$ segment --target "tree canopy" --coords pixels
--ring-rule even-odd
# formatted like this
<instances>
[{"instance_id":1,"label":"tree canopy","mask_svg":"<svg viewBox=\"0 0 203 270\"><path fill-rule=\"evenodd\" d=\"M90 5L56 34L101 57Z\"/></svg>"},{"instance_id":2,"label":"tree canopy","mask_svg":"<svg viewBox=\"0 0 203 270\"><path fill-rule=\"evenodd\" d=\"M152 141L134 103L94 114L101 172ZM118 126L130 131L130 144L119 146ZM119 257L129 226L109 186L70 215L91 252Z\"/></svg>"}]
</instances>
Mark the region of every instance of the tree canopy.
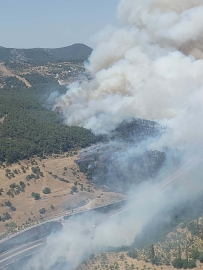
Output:
<instances>
[{"instance_id":1,"label":"tree canopy","mask_svg":"<svg viewBox=\"0 0 203 270\"><path fill-rule=\"evenodd\" d=\"M27 88L20 91L13 91L1 90L0 95L0 119L3 119L0 123L0 163L5 161L10 164L35 155L41 156L45 155L56 154L78 148L86 147L95 142L95 136L91 131L81 127L71 126L73 127L64 126L58 116L54 113L46 108L35 98L33 96Z\"/></svg>"}]
</instances>

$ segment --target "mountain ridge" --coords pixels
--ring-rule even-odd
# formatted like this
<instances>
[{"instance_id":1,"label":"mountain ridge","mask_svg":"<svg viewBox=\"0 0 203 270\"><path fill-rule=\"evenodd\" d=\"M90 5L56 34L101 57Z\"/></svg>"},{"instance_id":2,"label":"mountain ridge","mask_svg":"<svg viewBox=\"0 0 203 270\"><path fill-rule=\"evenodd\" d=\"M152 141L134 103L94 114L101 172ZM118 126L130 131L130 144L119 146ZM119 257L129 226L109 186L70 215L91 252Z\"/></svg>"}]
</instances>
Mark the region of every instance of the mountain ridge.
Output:
<instances>
[{"instance_id":1,"label":"mountain ridge","mask_svg":"<svg viewBox=\"0 0 203 270\"><path fill-rule=\"evenodd\" d=\"M72 45L64 47L58 48L34 48L24 49L8 48L0 46L0 62L8 62L12 63L19 62L27 62L36 63L49 62L72 61L80 62L82 61L86 61L92 52L92 48L91 48L84 44L80 43L77 43Z\"/></svg>"}]
</instances>

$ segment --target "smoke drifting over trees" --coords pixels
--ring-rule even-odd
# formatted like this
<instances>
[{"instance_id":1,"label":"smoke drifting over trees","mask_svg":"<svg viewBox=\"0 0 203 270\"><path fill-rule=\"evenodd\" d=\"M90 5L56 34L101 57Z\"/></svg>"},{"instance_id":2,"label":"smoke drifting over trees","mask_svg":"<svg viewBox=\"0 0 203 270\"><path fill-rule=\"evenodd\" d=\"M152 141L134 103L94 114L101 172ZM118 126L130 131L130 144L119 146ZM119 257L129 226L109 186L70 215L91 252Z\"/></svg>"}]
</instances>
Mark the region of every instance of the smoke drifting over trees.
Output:
<instances>
[{"instance_id":1,"label":"smoke drifting over trees","mask_svg":"<svg viewBox=\"0 0 203 270\"><path fill-rule=\"evenodd\" d=\"M94 250L103 245L108 246L112 245L117 246L124 244L127 238L130 245L134 238L148 221L165 209L171 209L188 198L195 197L203 188L201 179L202 173L202 159L201 146L203 131L201 122L203 113L203 49L202 45L203 37L203 5L202 0L121 0L118 9L118 15L123 25L120 29L109 27L97 35L97 45L90 58L86 68L93 78L90 82L77 82L69 85L67 93L56 98L53 109L59 108L64 118L64 123L68 125L78 125L91 129L96 134L108 134L117 128L124 120L128 122L135 118L155 120L165 127L165 132L156 138L149 138L136 145L132 143L122 152L122 156L116 159L121 168L129 168L123 163L147 149L159 150L166 146L170 148L175 148L187 150L187 164L166 180L160 188L160 180L165 178L170 169L167 160L158 177L149 183L140 184L131 195L132 200L129 204L129 211L117 222L112 220L95 229L93 240L87 240L80 245L82 236L77 232L64 229L59 236L50 238L47 246L55 246L52 259L47 266L43 261L43 269L49 269L62 256L67 256L71 269L77 265ZM31 265L40 265L40 256L32 260ZM164 190L171 187L171 183L178 184L171 191ZM194 151L195 147L198 144L198 151ZM170 216L167 216L166 220L170 220Z\"/></svg>"},{"instance_id":2,"label":"smoke drifting over trees","mask_svg":"<svg viewBox=\"0 0 203 270\"><path fill-rule=\"evenodd\" d=\"M173 144L182 140L187 141L202 138L202 129L194 136L193 130L199 128L202 111L202 100L203 66L202 53L203 19L201 14L203 10L202 1L198 0L182 0L177 1L173 0L142 0L138 1L122 0L118 8L118 16L124 25L119 30L110 26L97 35L97 47L93 52L86 67L93 77L91 82L76 83L69 85L67 93L57 99L55 107L60 106L64 117L64 123L68 125L81 125L91 129L96 133L108 133L124 120L130 120L134 118L140 118L159 121L173 130L173 135L167 143Z\"/></svg>"}]
</instances>

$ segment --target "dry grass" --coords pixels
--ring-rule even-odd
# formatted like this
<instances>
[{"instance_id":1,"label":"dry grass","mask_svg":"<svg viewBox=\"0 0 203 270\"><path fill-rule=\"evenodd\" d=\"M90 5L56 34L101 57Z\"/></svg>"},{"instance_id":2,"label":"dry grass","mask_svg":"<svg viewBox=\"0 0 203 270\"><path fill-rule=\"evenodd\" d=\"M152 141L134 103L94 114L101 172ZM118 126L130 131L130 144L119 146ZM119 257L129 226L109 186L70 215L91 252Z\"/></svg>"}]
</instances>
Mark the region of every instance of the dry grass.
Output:
<instances>
[{"instance_id":1,"label":"dry grass","mask_svg":"<svg viewBox=\"0 0 203 270\"><path fill-rule=\"evenodd\" d=\"M102 190L96 190L93 184L86 179L86 175L79 172L78 166L74 161L78 156L69 157L61 156L59 157L52 157L42 160L35 158L36 163L35 165L31 164L31 161L23 161L19 164L14 164L9 167L0 169L0 188L3 188L3 192L0 198L0 216L3 216L3 213L8 212L13 218L5 222L0 221L0 234L4 233L7 229L5 226L6 223L15 222L19 230L31 225L47 219L53 218L62 213L70 214L82 210L89 209L109 203L119 201L125 197L120 194L110 193L105 192ZM10 185L14 183L19 185L20 181L23 181L26 185L25 191L13 197L9 197L6 193L10 190ZM26 176L33 173L31 168L38 166L40 169L44 176L37 179L26 180ZM12 171L17 170L20 172L13 178L9 179L6 176L6 168ZM31 195L32 192L38 193L42 196L40 200L35 200ZM16 211L11 211L9 207L4 204L9 200L15 208L16 206ZM42 191L45 187L49 187L51 190L51 194L44 195ZM69 183L63 182L53 177L54 174L69 181ZM70 193L72 188L76 183L77 181L77 186L78 192L73 194ZM47 213L40 215L39 209L45 208ZM23 173L21 166L26 167L26 173ZM83 185L83 192L81 189L81 185Z\"/></svg>"}]
</instances>

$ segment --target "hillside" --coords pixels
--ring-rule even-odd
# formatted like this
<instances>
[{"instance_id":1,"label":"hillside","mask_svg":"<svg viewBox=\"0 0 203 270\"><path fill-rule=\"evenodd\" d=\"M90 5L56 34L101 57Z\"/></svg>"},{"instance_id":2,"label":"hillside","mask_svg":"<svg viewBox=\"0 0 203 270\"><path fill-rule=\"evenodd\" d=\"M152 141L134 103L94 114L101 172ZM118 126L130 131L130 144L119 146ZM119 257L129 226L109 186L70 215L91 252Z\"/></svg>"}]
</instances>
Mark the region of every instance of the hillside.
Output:
<instances>
[{"instance_id":1,"label":"hillside","mask_svg":"<svg viewBox=\"0 0 203 270\"><path fill-rule=\"evenodd\" d=\"M0 47L0 62L4 60L4 63L0 63L0 140L0 165L4 162L10 164L19 160L35 155L48 155L54 153L60 153L75 148L85 147L95 142L95 137L91 132L80 127L65 127L58 115L50 111L45 107L45 103L50 93L54 91L66 92L66 87L62 85L65 80L65 85L74 81L81 77L84 72L83 61L87 59L92 50L88 47L82 44L75 44L71 46L57 49L11 49ZM36 62L44 62L39 64Z\"/></svg>"},{"instance_id":2,"label":"hillside","mask_svg":"<svg viewBox=\"0 0 203 270\"><path fill-rule=\"evenodd\" d=\"M60 48L53 48L55 49L47 48L42 48L24 49L20 49L10 48L0 47L0 62L8 62L12 63L17 62L27 62L36 63L53 62L68 61L79 62L87 60L90 55L92 51L93 50L89 47L83 44L73 44L73 45Z\"/></svg>"},{"instance_id":3,"label":"hillside","mask_svg":"<svg viewBox=\"0 0 203 270\"><path fill-rule=\"evenodd\" d=\"M113 247L105 248L106 252L99 251L94 253L78 267L77 270L111 269L130 270L136 269L139 270L162 270L173 270L174 268L181 269L194 269L192 268L202 269L203 265L203 213L202 209L203 201L202 192L195 198L189 199L177 207L170 209L164 209L160 214L160 212L145 224L140 232L136 236L132 245L131 246Z\"/></svg>"},{"instance_id":4,"label":"hillside","mask_svg":"<svg viewBox=\"0 0 203 270\"><path fill-rule=\"evenodd\" d=\"M0 92L0 120L1 118L0 127L0 163L5 161L10 164L19 160L26 158L28 158L33 155L41 155L39 156L48 155L54 153L59 153L82 147L86 147L95 141L95 137L92 132L81 127L70 127L64 126L58 116L44 107L41 103L36 100L30 91L24 90L2 90Z\"/></svg>"},{"instance_id":5,"label":"hillside","mask_svg":"<svg viewBox=\"0 0 203 270\"><path fill-rule=\"evenodd\" d=\"M103 204L116 202L124 198L123 194L110 193L95 188L94 184L87 180L85 174L79 172L78 165L74 162L77 158L76 151L70 151L60 155L52 155L43 159L35 157L28 160L24 160L5 168L0 166L0 239L6 231L9 233L15 232L48 219L53 218L61 213L68 214L98 206ZM32 192L40 194L40 198L33 197ZM46 210L42 213L38 212L44 208ZM48 190L46 193L43 189ZM8 214L5 216L6 211Z\"/></svg>"}]
</instances>

